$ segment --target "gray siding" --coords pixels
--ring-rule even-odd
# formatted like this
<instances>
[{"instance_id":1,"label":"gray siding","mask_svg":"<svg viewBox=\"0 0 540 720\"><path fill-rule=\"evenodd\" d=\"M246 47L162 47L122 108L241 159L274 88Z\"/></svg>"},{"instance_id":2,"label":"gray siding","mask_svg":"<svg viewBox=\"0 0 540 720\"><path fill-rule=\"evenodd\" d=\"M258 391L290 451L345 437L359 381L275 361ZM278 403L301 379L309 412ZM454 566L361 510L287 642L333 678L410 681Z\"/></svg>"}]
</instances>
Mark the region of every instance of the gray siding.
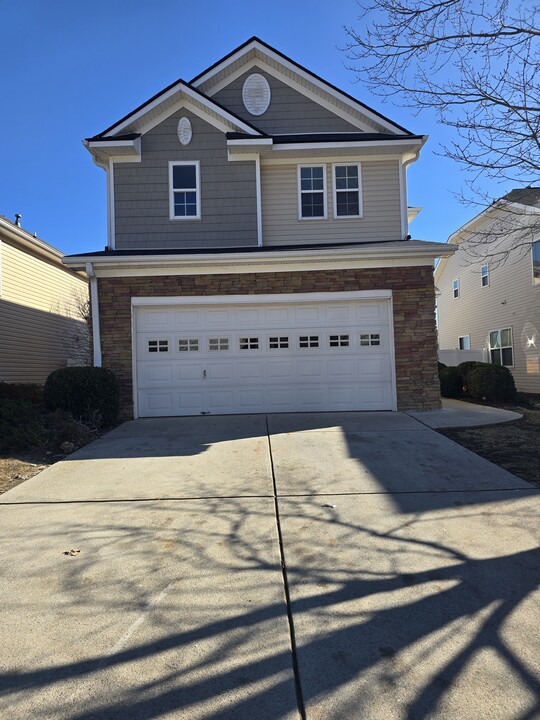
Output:
<instances>
[{"instance_id":1,"label":"gray siding","mask_svg":"<svg viewBox=\"0 0 540 720\"><path fill-rule=\"evenodd\" d=\"M263 245L298 244L323 244L335 242L361 242L394 241L401 239L400 191L399 182L399 164L397 160L361 162L363 198L363 218L334 219L332 171L332 162L326 162L328 219L314 220L298 220L298 199L297 164L261 165L263 232ZM324 164L319 160L301 160L302 165ZM359 159L351 159L350 163L356 163ZM339 162L348 162L345 158Z\"/></svg>"},{"instance_id":2,"label":"gray siding","mask_svg":"<svg viewBox=\"0 0 540 720\"><path fill-rule=\"evenodd\" d=\"M114 163L116 249L121 249L241 247L257 245L255 162L228 162L225 134L189 111L182 109L142 136L142 163ZM202 215L200 220L169 220L169 195L168 162L199 159L200 165ZM177 138L177 123L182 116L187 116L192 123L193 137L190 145L182 146Z\"/></svg>"},{"instance_id":3,"label":"gray siding","mask_svg":"<svg viewBox=\"0 0 540 720\"><path fill-rule=\"evenodd\" d=\"M358 132L358 128L292 88L259 68L255 66L214 95L212 98L261 130L269 134L280 134L314 132ZM271 90L271 101L268 109L262 116L253 116L245 109L242 99L242 90L245 79L253 73L259 73L265 77L269 83Z\"/></svg>"},{"instance_id":4,"label":"gray siding","mask_svg":"<svg viewBox=\"0 0 540 720\"><path fill-rule=\"evenodd\" d=\"M490 268L490 286L481 287L481 261L470 262L461 247L454 255L446 260L442 270L436 273L436 284L440 292L437 302L439 347L443 349L457 348L459 336L470 335L470 348L480 350L488 347L489 331L512 328L513 334L514 367L510 368L514 376L517 388L522 391L540 393L540 285L533 285L531 251L518 258L512 257L502 265ZM453 298L453 282L456 278L460 281L460 296L457 300Z\"/></svg>"}]
</instances>

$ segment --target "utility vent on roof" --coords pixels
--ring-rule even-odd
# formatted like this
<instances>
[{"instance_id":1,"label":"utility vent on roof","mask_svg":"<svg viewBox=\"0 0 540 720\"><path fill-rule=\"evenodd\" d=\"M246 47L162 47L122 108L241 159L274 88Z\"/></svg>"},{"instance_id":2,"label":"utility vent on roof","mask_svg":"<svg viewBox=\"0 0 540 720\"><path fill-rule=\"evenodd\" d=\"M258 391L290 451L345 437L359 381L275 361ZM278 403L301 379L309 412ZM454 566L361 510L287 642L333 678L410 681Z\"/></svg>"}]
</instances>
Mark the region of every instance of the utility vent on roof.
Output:
<instances>
[{"instance_id":1,"label":"utility vent on roof","mask_svg":"<svg viewBox=\"0 0 540 720\"><path fill-rule=\"evenodd\" d=\"M192 128L190 120L184 116L179 121L177 130L178 138L181 144L185 146L189 144L192 138Z\"/></svg>"},{"instance_id":2,"label":"utility vent on roof","mask_svg":"<svg viewBox=\"0 0 540 720\"><path fill-rule=\"evenodd\" d=\"M244 105L250 114L257 116L262 115L269 107L271 96L271 92L269 84L265 77L257 72L249 76L244 83L243 87L242 96Z\"/></svg>"}]
</instances>

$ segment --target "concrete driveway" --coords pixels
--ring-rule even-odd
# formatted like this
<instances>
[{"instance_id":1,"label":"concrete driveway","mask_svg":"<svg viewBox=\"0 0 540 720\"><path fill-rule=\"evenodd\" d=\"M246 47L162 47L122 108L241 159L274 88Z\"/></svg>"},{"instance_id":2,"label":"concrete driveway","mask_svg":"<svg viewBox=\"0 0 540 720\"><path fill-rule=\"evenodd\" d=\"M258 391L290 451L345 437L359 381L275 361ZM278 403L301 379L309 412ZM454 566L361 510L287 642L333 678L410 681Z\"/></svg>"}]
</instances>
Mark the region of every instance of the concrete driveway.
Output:
<instances>
[{"instance_id":1,"label":"concrete driveway","mask_svg":"<svg viewBox=\"0 0 540 720\"><path fill-rule=\"evenodd\" d=\"M0 718L64 720L169 718L257 720L306 717L327 720L520 719L540 717L538 490L446 439L410 416L390 413L349 413L138 420L126 424L0 497L0 639Z\"/></svg>"}]
</instances>

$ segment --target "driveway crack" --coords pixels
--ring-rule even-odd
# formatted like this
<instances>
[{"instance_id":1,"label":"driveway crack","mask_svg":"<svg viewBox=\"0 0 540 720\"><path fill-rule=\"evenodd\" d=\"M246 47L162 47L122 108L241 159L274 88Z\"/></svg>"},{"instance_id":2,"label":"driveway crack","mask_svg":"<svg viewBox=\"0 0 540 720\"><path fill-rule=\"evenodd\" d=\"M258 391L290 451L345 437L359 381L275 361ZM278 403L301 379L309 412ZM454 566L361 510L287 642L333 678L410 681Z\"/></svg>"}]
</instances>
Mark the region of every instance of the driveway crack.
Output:
<instances>
[{"instance_id":1,"label":"driveway crack","mask_svg":"<svg viewBox=\"0 0 540 720\"><path fill-rule=\"evenodd\" d=\"M287 614L291 651L291 656L298 710L301 720L306 720L306 714L298 662L297 648L295 631L285 555L283 539L280 518L275 471L273 459L271 439L267 414L265 417L268 446L272 477L273 496L274 502L276 525L280 558Z\"/></svg>"}]
</instances>

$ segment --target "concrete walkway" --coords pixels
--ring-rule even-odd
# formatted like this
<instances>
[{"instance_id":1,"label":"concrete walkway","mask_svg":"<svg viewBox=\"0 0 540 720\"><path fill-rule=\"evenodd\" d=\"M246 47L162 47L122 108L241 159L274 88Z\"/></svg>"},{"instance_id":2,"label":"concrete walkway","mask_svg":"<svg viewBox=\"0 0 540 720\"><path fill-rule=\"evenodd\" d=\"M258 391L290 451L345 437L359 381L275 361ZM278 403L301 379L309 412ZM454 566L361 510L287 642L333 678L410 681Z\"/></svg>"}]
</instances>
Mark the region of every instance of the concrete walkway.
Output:
<instances>
[{"instance_id":1,"label":"concrete walkway","mask_svg":"<svg viewBox=\"0 0 540 720\"><path fill-rule=\"evenodd\" d=\"M442 398L442 410L421 412L417 411L409 411L408 414L433 429L444 428L478 426L498 424L521 419L523 415L515 412L489 406L480 405L449 398Z\"/></svg>"},{"instance_id":2,"label":"concrete walkway","mask_svg":"<svg viewBox=\"0 0 540 720\"><path fill-rule=\"evenodd\" d=\"M241 720L291 718L395 720L458 720L534 718L540 713L540 653L536 639L539 619L539 490L439 435L409 415L389 413L322 414L159 419L131 421L0 497L0 638L0 717L60 720L180 718Z\"/></svg>"}]
</instances>

